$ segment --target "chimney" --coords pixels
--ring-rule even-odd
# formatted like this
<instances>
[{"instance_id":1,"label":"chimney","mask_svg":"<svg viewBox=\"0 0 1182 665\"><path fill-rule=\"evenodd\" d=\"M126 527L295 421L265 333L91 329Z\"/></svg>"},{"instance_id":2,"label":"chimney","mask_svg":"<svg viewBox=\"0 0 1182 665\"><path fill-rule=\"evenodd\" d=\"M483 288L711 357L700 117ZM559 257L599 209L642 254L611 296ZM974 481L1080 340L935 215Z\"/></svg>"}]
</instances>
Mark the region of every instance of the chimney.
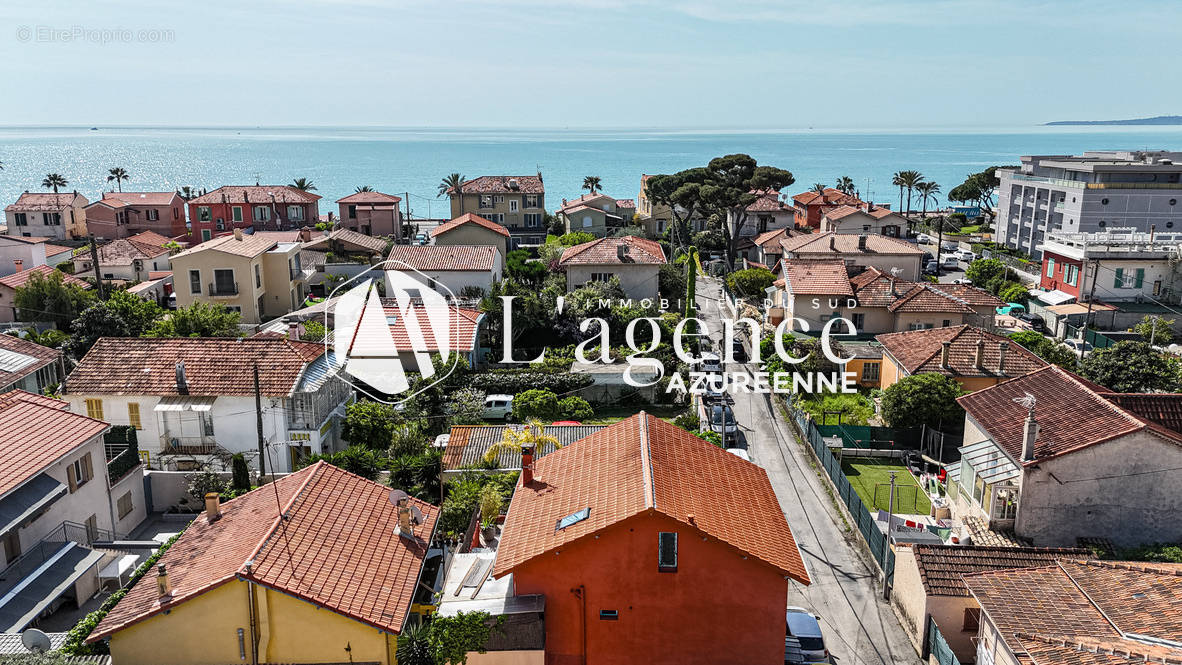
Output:
<instances>
[{"instance_id":1,"label":"chimney","mask_svg":"<svg viewBox=\"0 0 1182 665\"><path fill-rule=\"evenodd\" d=\"M1152 246L1154 240L1156 224L1151 224L1149 232L1149 245Z\"/></svg>"},{"instance_id":2,"label":"chimney","mask_svg":"<svg viewBox=\"0 0 1182 665\"><path fill-rule=\"evenodd\" d=\"M984 363L985 341L983 338L976 341L975 362L975 366L979 369L984 369Z\"/></svg>"},{"instance_id":3,"label":"chimney","mask_svg":"<svg viewBox=\"0 0 1182 665\"><path fill-rule=\"evenodd\" d=\"M14 259L15 271L19 272L23 271L23 259Z\"/></svg>"},{"instance_id":4,"label":"chimney","mask_svg":"<svg viewBox=\"0 0 1182 665\"><path fill-rule=\"evenodd\" d=\"M942 344L940 367L947 369L950 367L950 353L951 341L943 341Z\"/></svg>"},{"instance_id":5,"label":"chimney","mask_svg":"<svg viewBox=\"0 0 1182 665\"><path fill-rule=\"evenodd\" d=\"M1027 462L1035 460L1034 446L1039 430L1039 426L1034 417L1034 409L1032 405L1024 422L1022 446L1022 461Z\"/></svg>"},{"instance_id":6,"label":"chimney","mask_svg":"<svg viewBox=\"0 0 1182 665\"><path fill-rule=\"evenodd\" d=\"M158 597L162 599L170 597L172 594L172 589L169 580L168 574L164 563L160 563L157 568L158 573L157 578Z\"/></svg>"},{"instance_id":7,"label":"chimney","mask_svg":"<svg viewBox=\"0 0 1182 665\"><path fill-rule=\"evenodd\" d=\"M411 512L408 498L403 498L398 502L397 509L397 515L398 521L397 530L400 535L413 536L413 525L411 519Z\"/></svg>"},{"instance_id":8,"label":"chimney","mask_svg":"<svg viewBox=\"0 0 1182 665\"><path fill-rule=\"evenodd\" d=\"M868 235L864 233L859 235L858 242L858 251L865 251L868 239Z\"/></svg>"},{"instance_id":9,"label":"chimney","mask_svg":"<svg viewBox=\"0 0 1182 665\"><path fill-rule=\"evenodd\" d=\"M243 240L243 233L241 228L233 228L233 235L234 239L239 241Z\"/></svg>"},{"instance_id":10,"label":"chimney","mask_svg":"<svg viewBox=\"0 0 1182 665\"><path fill-rule=\"evenodd\" d=\"M300 341L300 331L298 322L290 322L288 328L288 339L292 341Z\"/></svg>"},{"instance_id":11,"label":"chimney","mask_svg":"<svg viewBox=\"0 0 1182 665\"><path fill-rule=\"evenodd\" d=\"M205 494L204 498L205 502L205 510L207 521L211 523L217 520L221 517L220 506L220 497L218 493L214 492L210 492Z\"/></svg>"},{"instance_id":12,"label":"chimney","mask_svg":"<svg viewBox=\"0 0 1182 665\"><path fill-rule=\"evenodd\" d=\"M836 237L835 233L830 235L829 243L831 251L836 251L835 241Z\"/></svg>"},{"instance_id":13,"label":"chimney","mask_svg":"<svg viewBox=\"0 0 1182 665\"><path fill-rule=\"evenodd\" d=\"M622 262L627 260L629 253L629 247L625 242L621 242L617 247L617 258Z\"/></svg>"},{"instance_id":14,"label":"chimney","mask_svg":"<svg viewBox=\"0 0 1182 665\"><path fill-rule=\"evenodd\" d=\"M522 445L522 472L521 474L523 487L531 485L533 481L534 448L532 444Z\"/></svg>"},{"instance_id":15,"label":"chimney","mask_svg":"<svg viewBox=\"0 0 1182 665\"><path fill-rule=\"evenodd\" d=\"M300 229L299 238L301 242L310 242L312 238L311 235L311 228L305 226Z\"/></svg>"},{"instance_id":16,"label":"chimney","mask_svg":"<svg viewBox=\"0 0 1182 665\"><path fill-rule=\"evenodd\" d=\"M899 295L897 291L896 285L897 281L895 276L893 274L889 279L890 288L890 292L891 296L897 297Z\"/></svg>"},{"instance_id":17,"label":"chimney","mask_svg":"<svg viewBox=\"0 0 1182 665\"><path fill-rule=\"evenodd\" d=\"M179 395L188 395L188 390L185 372L185 366L183 361L178 361L175 366L176 387Z\"/></svg>"},{"instance_id":18,"label":"chimney","mask_svg":"<svg viewBox=\"0 0 1182 665\"><path fill-rule=\"evenodd\" d=\"M1009 344L1004 340L999 342L999 350L998 373L1004 376L1005 372L1004 363Z\"/></svg>"}]
</instances>

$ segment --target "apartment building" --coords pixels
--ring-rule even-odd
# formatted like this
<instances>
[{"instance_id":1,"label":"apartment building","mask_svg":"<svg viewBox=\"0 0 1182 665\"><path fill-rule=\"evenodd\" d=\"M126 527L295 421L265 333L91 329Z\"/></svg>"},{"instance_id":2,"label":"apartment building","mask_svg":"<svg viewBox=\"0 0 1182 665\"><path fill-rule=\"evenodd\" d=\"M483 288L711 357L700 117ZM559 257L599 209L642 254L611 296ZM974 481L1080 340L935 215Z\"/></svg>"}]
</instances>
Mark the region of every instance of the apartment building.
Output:
<instances>
[{"instance_id":1,"label":"apartment building","mask_svg":"<svg viewBox=\"0 0 1182 665\"><path fill-rule=\"evenodd\" d=\"M268 441L266 471L289 472L309 455L334 452L341 447L339 432L346 405L354 399L351 388L332 373L324 345L275 337L238 338L100 338L63 383L63 396L73 410L113 424L135 426L140 449L153 469L193 470L207 463L223 467L231 454L244 452L252 468L259 469L254 370L258 369L259 390L264 406L262 421L264 440Z\"/></svg>"},{"instance_id":2,"label":"apartment building","mask_svg":"<svg viewBox=\"0 0 1182 665\"><path fill-rule=\"evenodd\" d=\"M86 220L88 232L100 240L110 240L124 238L144 232L151 232L170 238L188 234L184 199L175 192L103 192L101 199L86 206Z\"/></svg>"},{"instance_id":3,"label":"apartment building","mask_svg":"<svg viewBox=\"0 0 1182 665\"><path fill-rule=\"evenodd\" d=\"M401 233L403 216L400 209L401 197L374 191L372 192L358 192L338 200L339 212L339 224L343 228L371 236L397 236Z\"/></svg>"},{"instance_id":4,"label":"apartment building","mask_svg":"<svg viewBox=\"0 0 1182 665\"><path fill-rule=\"evenodd\" d=\"M757 236L774 230L795 228L794 208L782 200L778 191L767 188L767 190L753 190L748 193L757 196L756 200L745 208L745 217L741 219L728 210L727 222L732 234L745 238Z\"/></svg>"},{"instance_id":5,"label":"apartment building","mask_svg":"<svg viewBox=\"0 0 1182 665\"><path fill-rule=\"evenodd\" d=\"M1039 258L1047 232L1094 233L1117 228L1128 228L1147 233L1153 228L1166 233L1182 222L1182 158L1182 152L1150 151L1091 151L1078 156L1066 155L1023 156L1017 169L997 169L999 181L995 241Z\"/></svg>"},{"instance_id":6,"label":"apartment building","mask_svg":"<svg viewBox=\"0 0 1182 665\"><path fill-rule=\"evenodd\" d=\"M246 234L235 228L232 234L216 238L172 256L171 261L176 287L177 306L184 307L198 301L220 305L240 312L244 324L257 324L282 315L299 308L304 298L304 286L315 274L315 269L301 262L301 242L277 240L268 233Z\"/></svg>"},{"instance_id":7,"label":"apartment building","mask_svg":"<svg viewBox=\"0 0 1182 665\"><path fill-rule=\"evenodd\" d=\"M65 193L35 193L26 191L22 193L16 202L6 206L5 211L8 235L43 238L57 240L86 238L87 234L86 213L85 209L89 202L87 198L76 191Z\"/></svg>"},{"instance_id":8,"label":"apartment building","mask_svg":"<svg viewBox=\"0 0 1182 665\"><path fill-rule=\"evenodd\" d=\"M252 228L258 231L284 231L315 225L319 218L318 202L321 196L286 185L224 186L189 201L190 242L194 244L207 241L230 230Z\"/></svg>"},{"instance_id":9,"label":"apartment building","mask_svg":"<svg viewBox=\"0 0 1182 665\"><path fill-rule=\"evenodd\" d=\"M872 203L862 203L858 206L844 205L822 211L819 230L823 233L830 232L849 234L876 234L897 238L906 236L907 222L905 218L889 209L876 206Z\"/></svg>"},{"instance_id":10,"label":"apartment building","mask_svg":"<svg viewBox=\"0 0 1182 665\"><path fill-rule=\"evenodd\" d=\"M1039 286L1048 293L1045 297L1052 305L1068 301L1085 302L1091 299L1108 302L1151 300L1179 303L1182 280L1178 261L1182 258L1182 231L1165 233L1138 231L1131 227L1092 233L1059 231L1049 231L1039 247L1042 251L1042 267Z\"/></svg>"},{"instance_id":11,"label":"apartment building","mask_svg":"<svg viewBox=\"0 0 1182 665\"><path fill-rule=\"evenodd\" d=\"M459 192L451 188L448 192L451 202L451 217L455 219L469 213L503 226L509 231L513 248L523 245L538 245L544 243L547 232L545 221L545 207L543 178L540 173L532 176L483 176L463 182Z\"/></svg>"}]
</instances>

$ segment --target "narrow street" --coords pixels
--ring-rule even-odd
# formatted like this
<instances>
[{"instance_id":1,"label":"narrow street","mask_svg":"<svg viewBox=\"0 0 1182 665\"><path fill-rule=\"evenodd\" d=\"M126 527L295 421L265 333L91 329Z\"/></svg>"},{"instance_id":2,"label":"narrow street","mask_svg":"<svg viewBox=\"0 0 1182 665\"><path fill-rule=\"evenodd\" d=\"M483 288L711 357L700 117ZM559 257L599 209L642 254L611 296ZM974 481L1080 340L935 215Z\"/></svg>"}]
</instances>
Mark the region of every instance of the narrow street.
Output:
<instances>
[{"instance_id":1,"label":"narrow street","mask_svg":"<svg viewBox=\"0 0 1182 665\"><path fill-rule=\"evenodd\" d=\"M798 544L813 583L807 587L792 583L787 604L806 607L819 616L827 645L836 664L916 663L920 660L887 602L883 600L876 569L863 559L856 541L858 533L847 529L826 489L827 480L818 477L805 450L795 438L791 427L775 411L771 395L733 394L735 416L752 461L766 470ZM698 317L709 323L716 349L723 350L721 318L730 314L722 303L719 279L698 277L697 290ZM752 366L729 364L725 370L753 372Z\"/></svg>"}]
</instances>

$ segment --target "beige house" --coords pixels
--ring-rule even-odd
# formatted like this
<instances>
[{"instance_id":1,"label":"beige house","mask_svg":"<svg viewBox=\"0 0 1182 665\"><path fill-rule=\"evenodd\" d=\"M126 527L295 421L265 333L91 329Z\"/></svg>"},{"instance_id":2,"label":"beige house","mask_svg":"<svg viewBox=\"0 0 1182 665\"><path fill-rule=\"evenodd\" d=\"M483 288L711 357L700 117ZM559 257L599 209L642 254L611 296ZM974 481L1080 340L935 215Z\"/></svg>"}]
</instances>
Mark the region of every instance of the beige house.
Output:
<instances>
[{"instance_id":1,"label":"beige house","mask_svg":"<svg viewBox=\"0 0 1182 665\"><path fill-rule=\"evenodd\" d=\"M661 247L657 242L633 236L618 238L602 238L568 248L563 253L557 265L566 271L568 292L594 281L608 281L614 277L618 279L626 297L636 299L657 298L659 291L659 267L667 262Z\"/></svg>"},{"instance_id":2,"label":"beige house","mask_svg":"<svg viewBox=\"0 0 1182 665\"><path fill-rule=\"evenodd\" d=\"M430 233L431 242L436 245L454 245L473 246L488 245L496 247L504 257L510 249L511 241L511 234L504 226L472 213L465 213L432 229Z\"/></svg>"},{"instance_id":3,"label":"beige house","mask_svg":"<svg viewBox=\"0 0 1182 665\"><path fill-rule=\"evenodd\" d=\"M241 229L235 229L233 234L216 238L173 256L171 261L175 278L177 306L184 307L198 301L221 305L241 313L243 324L258 324L299 308L304 298L303 286L314 275L315 269L301 264L301 243L279 241L265 234L255 235L244 234Z\"/></svg>"},{"instance_id":4,"label":"beige house","mask_svg":"<svg viewBox=\"0 0 1182 665\"><path fill-rule=\"evenodd\" d=\"M448 190L451 201L451 216L456 219L467 213L473 213L487 220L504 226L510 232L512 246L543 244L548 230L545 225L544 188L541 173L533 176L483 176L463 182L460 192Z\"/></svg>"},{"instance_id":5,"label":"beige house","mask_svg":"<svg viewBox=\"0 0 1182 665\"><path fill-rule=\"evenodd\" d=\"M894 582L891 592L891 602L903 628L917 650L923 654L930 623L934 623L960 662L972 662L975 655L975 639L978 634L980 606L964 584L963 575L989 571L1050 565L1062 558L1084 557L1089 553L1086 549L942 545L916 545L895 547Z\"/></svg>"},{"instance_id":6,"label":"beige house","mask_svg":"<svg viewBox=\"0 0 1182 665\"><path fill-rule=\"evenodd\" d=\"M103 280L124 280L130 282L147 281L150 273L170 270L169 251L165 246L171 239L150 231L146 231L126 238L115 239L97 247L99 271ZM76 275L87 276L94 276L93 258L91 252L87 251L79 254L72 259Z\"/></svg>"},{"instance_id":7,"label":"beige house","mask_svg":"<svg viewBox=\"0 0 1182 665\"><path fill-rule=\"evenodd\" d=\"M603 237L623 227L633 225L633 220L636 216L636 204L631 200L621 200L605 194L592 192L571 200L564 200L557 214L563 222L566 232L580 232L589 233L597 237Z\"/></svg>"},{"instance_id":8,"label":"beige house","mask_svg":"<svg viewBox=\"0 0 1182 665\"><path fill-rule=\"evenodd\" d=\"M1013 532L1017 538L1038 546L1074 546L1080 538L1105 539L1120 547L1182 540L1182 422L1182 394L1117 394L1052 364L1023 376L957 398L966 415L960 461L947 466L953 518L963 523L979 520L994 532Z\"/></svg>"},{"instance_id":9,"label":"beige house","mask_svg":"<svg viewBox=\"0 0 1182 665\"><path fill-rule=\"evenodd\" d=\"M89 202L87 198L76 191L68 193L34 193L26 191L16 201L5 208L8 235L28 237L39 237L57 240L86 238L87 234L86 217L85 209Z\"/></svg>"},{"instance_id":10,"label":"beige house","mask_svg":"<svg viewBox=\"0 0 1182 665\"><path fill-rule=\"evenodd\" d=\"M647 184L652 175L642 173L640 191L636 200L636 212L639 218L638 223L646 229L646 234L650 237L661 237L668 229L673 219L673 211L670 206L653 201L648 192ZM705 231L707 220L700 216L695 216L691 221L692 232Z\"/></svg>"},{"instance_id":11,"label":"beige house","mask_svg":"<svg viewBox=\"0 0 1182 665\"><path fill-rule=\"evenodd\" d=\"M833 232L841 234L873 234L896 238L903 237L907 228L906 219L886 208L877 207L872 203L863 202L858 206L844 205L823 212L821 218L820 232L824 233Z\"/></svg>"},{"instance_id":12,"label":"beige house","mask_svg":"<svg viewBox=\"0 0 1182 665\"><path fill-rule=\"evenodd\" d=\"M795 212L793 207L781 200L779 192L775 190L753 190L749 193L758 197L755 201L747 206L742 217L738 217L728 210L727 222L732 234L741 237L751 237L780 229L793 228Z\"/></svg>"},{"instance_id":13,"label":"beige house","mask_svg":"<svg viewBox=\"0 0 1182 665\"><path fill-rule=\"evenodd\" d=\"M449 245L394 245L384 266L386 270L402 271L409 267L415 271L408 274L418 281L427 280L426 286L446 296L453 295L459 298L470 297L477 288L483 296L490 292L493 284L501 280L503 268L503 258L496 247L487 245L475 246ZM386 281L387 294L392 294L395 287L388 275Z\"/></svg>"},{"instance_id":14,"label":"beige house","mask_svg":"<svg viewBox=\"0 0 1182 665\"><path fill-rule=\"evenodd\" d=\"M828 232L801 235L784 239L781 243L784 259L839 259L851 266L873 267L887 274L893 274L902 280L917 281L920 277L923 251L914 245L901 240L880 235L861 233L857 235Z\"/></svg>"}]
</instances>

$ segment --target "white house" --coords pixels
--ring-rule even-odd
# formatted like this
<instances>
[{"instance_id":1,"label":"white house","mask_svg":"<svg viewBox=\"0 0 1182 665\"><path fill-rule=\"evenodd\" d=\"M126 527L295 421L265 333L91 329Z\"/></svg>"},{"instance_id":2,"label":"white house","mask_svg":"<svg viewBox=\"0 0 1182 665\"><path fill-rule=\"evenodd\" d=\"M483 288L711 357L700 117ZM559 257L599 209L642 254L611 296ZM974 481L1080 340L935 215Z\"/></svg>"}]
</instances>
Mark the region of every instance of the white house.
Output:
<instances>
[{"instance_id":1,"label":"white house","mask_svg":"<svg viewBox=\"0 0 1182 665\"><path fill-rule=\"evenodd\" d=\"M65 402L21 391L0 394L0 458L6 462L0 466L0 539L3 543L3 570L0 574L0 633L19 632L44 613L58 607L64 599L80 607L99 589L101 568L119 557L119 553L91 548L95 542L126 537L146 516L142 468L137 464L115 467L109 475L103 437L109 424L69 411Z\"/></svg>"},{"instance_id":2,"label":"white house","mask_svg":"<svg viewBox=\"0 0 1182 665\"><path fill-rule=\"evenodd\" d=\"M154 469L189 470L208 462L222 467L231 454L243 452L254 469L259 467L259 447L256 422L254 369L258 370L266 451L265 471L288 472L307 455L335 452L340 446L339 432L346 405L354 398L350 386L330 373L324 345L275 337L243 339L207 338L154 339L150 338L101 338L63 383L63 395L75 411L118 425L131 425L137 428L140 450L147 453L149 465Z\"/></svg>"},{"instance_id":3,"label":"white house","mask_svg":"<svg viewBox=\"0 0 1182 665\"><path fill-rule=\"evenodd\" d=\"M843 234L875 234L898 238L905 234L907 227L907 220L900 215L886 208L877 207L872 203L863 203L859 206L843 205L831 210L824 211L821 218L820 233L833 232Z\"/></svg>"},{"instance_id":4,"label":"white house","mask_svg":"<svg viewBox=\"0 0 1182 665\"><path fill-rule=\"evenodd\" d=\"M411 274L418 280L427 279L427 287L447 295L447 289L458 298L465 289L479 289L485 294L489 293L493 284L501 280L503 268L503 258L497 247L492 245L395 245L387 258L386 270L405 270L408 266L421 274ZM387 281L387 290L393 286Z\"/></svg>"},{"instance_id":5,"label":"white house","mask_svg":"<svg viewBox=\"0 0 1182 665\"><path fill-rule=\"evenodd\" d=\"M165 246L170 239L148 230L126 238L115 239L97 247L99 270L103 279L114 280L123 280L131 282L148 280L151 272L169 271L171 267L168 250ZM81 276L94 276L93 255L89 252L83 252L73 258L75 274Z\"/></svg>"},{"instance_id":6,"label":"white house","mask_svg":"<svg viewBox=\"0 0 1182 665\"><path fill-rule=\"evenodd\" d=\"M20 236L2 235L0 239L0 277L7 276L26 268L47 264L46 244L39 238L28 238Z\"/></svg>"},{"instance_id":7,"label":"white house","mask_svg":"<svg viewBox=\"0 0 1182 665\"><path fill-rule=\"evenodd\" d=\"M782 201L778 191L769 189L767 190L753 190L749 193L756 195L757 199L745 208L745 216L741 219L728 211L727 222L733 234L742 237L750 237L760 235L770 231L787 228L794 228L794 207Z\"/></svg>"},{"instance_id":8,"label":"white house","mask_svg":"<svg viewBox=\"0 0 1182 665\"><path fill-rule=\"evenodd\" d=\"M88 199L77 192L63 193L39 193L25 191L16 201L5 208L8 235L59 240L70 238L84 238L86 234L85 207L89 203Z\"/></svg>"}]
</instances>

